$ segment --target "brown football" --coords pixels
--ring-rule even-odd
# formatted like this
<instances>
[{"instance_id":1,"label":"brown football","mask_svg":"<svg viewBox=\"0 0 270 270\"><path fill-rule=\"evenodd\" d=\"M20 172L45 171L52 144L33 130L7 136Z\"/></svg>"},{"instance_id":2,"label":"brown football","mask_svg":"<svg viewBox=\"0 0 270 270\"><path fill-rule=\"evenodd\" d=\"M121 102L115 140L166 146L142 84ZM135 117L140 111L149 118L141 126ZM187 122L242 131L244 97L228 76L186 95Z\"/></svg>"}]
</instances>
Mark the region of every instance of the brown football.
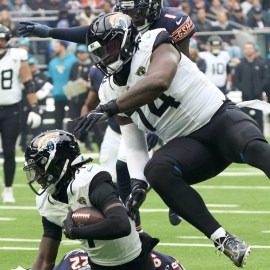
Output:
<instances>
[{"instance_id":1,"label":"brown football","mask_svg":"<svg viewBox=\"0 0 270 270\"><path fill-rule=\"evenodd\" d=\"M83 226L97 223L105 219L105 217L103 213L101 211L94 207L82 207L84 208L80 208L74 211L72 215L72 218L75 224L79 226Z\"/></svg>"}]
</instances>

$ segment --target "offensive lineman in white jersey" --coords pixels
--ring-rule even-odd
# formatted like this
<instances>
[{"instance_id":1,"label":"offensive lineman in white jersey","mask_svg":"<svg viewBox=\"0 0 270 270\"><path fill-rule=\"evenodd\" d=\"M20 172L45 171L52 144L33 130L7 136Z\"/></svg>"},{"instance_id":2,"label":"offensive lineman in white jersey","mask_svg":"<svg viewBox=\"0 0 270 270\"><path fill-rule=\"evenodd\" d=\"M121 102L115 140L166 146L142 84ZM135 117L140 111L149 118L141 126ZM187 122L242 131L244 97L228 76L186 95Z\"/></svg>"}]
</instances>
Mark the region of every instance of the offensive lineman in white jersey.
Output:
<instances>
[{"instance_id":1,"label":"offensive lineman in white jersey","mask_svg":"<svg viewBox=\"0 0 270 270\"><path fill-rule=\"evenodd\" d=\"M31 269L36 270L52 270L54 266L62 236L62 226L67 237L71 239L80 239L91 259L89 263L92 270L155 270L151 254L152 249L159 240L144 234L139 235L136 231L134 222L128 217L126 209L119 199L118 194L112 182L111 175L97 164L85 164L93 160L91 158L85 159L80 153L79 146L73 134L60 130L52 130L40 134L31 141L25 150L25 170L31 189L38 195L36 201L39 212L42 217L42 222L44 231L37 257ZM86 206L94 206L104 213L106 218L96 224L78 227L74 224L71 216L73 211Z\"/></svg>"},{"instance_id":2,"label":"offensive lineman in white jersey","mask_svg":"<svg viewBox=\"0 0 270 270\"><path fill-rule=\"evenodd\" d=\"M177 50L171 36L163 29L158 29L146 32L140 39L130 17L122 14L112 13L99 16L89 27L88 35L90 56L97 67L104 71L107 77L99 92L102 103L97 109L82 117L74 120L78 123L73 132L80 133L89 129L99 121L115 115L121 126L122 135L126 143L128 168L132 179L132 191L126 205L131 214L144 202L148 183L156 191L167 205L171 209L211 239L218 250L222 252L238 267L243 267L250 252L250 247L244 242L235 236L227 232L210 213L201 196L190 186L216 176L233 162L246 163L262 170L270 179L270 166L269 161L270 147L255 121L245 114L218 89L203 73L199 71L195 64ZM153 132L167 143L158 150L148 162L145 138L145 131Z\"/></svg>"},{"instance_id":3,"label":"offensive lineman in white jersey","mask_svg":"<svg viewBox=\"0 0 270 270\"><path fill-rule=\"evenodd\" d=\"M2 142L4 161L4 173L5 187L2 194L3 203L14 203L15 201L12 188L16 166L15 157L15 147L18 136L20 132L20 103L22 99L22 91L20 87L20 78L23 82L24 86L24 90L26 93L28 102L31 107L31 111L29 114L27 123L31 125L32 128L37 128L41 122L41 118L39 114L38 103L33 84L31 72L27 62L27 53L24 49L14 48L7 48L11 35L10 30L6 27L0 24L0 97L0 130Z\"/></svg>"},{"instance_id":4,"label":"offensive lineman in white jersey","mask_svg":"<svg viewBox=\"0 0 270 270\"><path fill-rule=\"evenodd\" d=\"M219 36L214 35L214 36L209 37L207 43L209 47L209 51L204 51L199 53L200 57L205 60L206 64L206 68L205 75L226 95L231 89L232 79L232 75L230 65L231 57L230 59L230 54L226 51L222 49L223 43L222 38Z\"/></svg>"}]
</instances>

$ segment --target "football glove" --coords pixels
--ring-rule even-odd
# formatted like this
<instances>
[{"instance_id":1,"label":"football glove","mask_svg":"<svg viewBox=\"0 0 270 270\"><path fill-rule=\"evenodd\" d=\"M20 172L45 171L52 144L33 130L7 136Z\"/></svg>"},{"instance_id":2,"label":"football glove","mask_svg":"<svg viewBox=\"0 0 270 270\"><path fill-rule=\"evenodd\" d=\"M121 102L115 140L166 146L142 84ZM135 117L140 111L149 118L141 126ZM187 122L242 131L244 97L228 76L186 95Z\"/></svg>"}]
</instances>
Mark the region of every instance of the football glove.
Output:
<instances>
[{"instance_id":1,"label":"football glove","mask_svg":"<svg viewBox=\"0 0 270 270\"><path fill-rule=\"evenodd\" d=\"M19 23L21 26L18 30L19 35L25 37L32 36L36 36L41 38L45 38L49 37L50 32L52 29L52 28L45 25L34 22L28 21L24 21Z\"/></svg>"},{"instance_id":2,"label":"football glove","mask_svg":"<svg viewBox=\"0 0 270 270\"><path fill-rule=\"evenodd\" d=\"M146 198L146 195L148 186L146 182L142 180L135 179L131 179L131 193L127 198L125 204L127 210L130 217L134 220L135 220L136 214L139 210L140 206L142 205Z\"/></svg>"},{"instance_id":3,"label":"football glove","mask_svg":"<svg viewBox=\"0 0 270 270\"><path fill-rule=\"evenodd\" d=\"M108 103L103 105L98 106L97 108L82 116L73 120L72 121L75 126L73 130L73 133L77 136L75 137L80 138L86 133L90 130L99 122L106 120L111 117L117 114L119 111L118 107L116 103L116 100L113 100Z\"/></svg>"},{"instance_id":4,"label":"football glove","mask_svg":"<svg viewBox=\"0 0 270 270\"><path fill-rule=\"evenodd\" d=\"M66 218L63 222L63 227L65 236L70 239L76 239L73 236L73 231L76 226L76 225L73 220L72 218L72 214L73 212L70 206L68 209L68 213Z\"/></svg>"},{"instance_id":5,"label":"football glove","mask_svg":"<svg viewBox=\"0 0 270 270\"><path fill-rule=\"evenodd\" d=\"M41 117L39 113L39 106L37 105L33 105L32 107L31 105L31 110L28 115L27 122L27 124L31 126L31 128L35 129L37 128L41 125L41 121L42 121Z\"/></svg>"},{"instance_id":6,"label":"football glove","mask_svg":"<svg viewBox=\"0 0 270 270\"><path fill-rule=\"evenodd\" d=\"M148 151L150 151L157 145L159 138L156 134L152 133L148 133L147 135L147 139Z\"/></svg>"}]
</instances>

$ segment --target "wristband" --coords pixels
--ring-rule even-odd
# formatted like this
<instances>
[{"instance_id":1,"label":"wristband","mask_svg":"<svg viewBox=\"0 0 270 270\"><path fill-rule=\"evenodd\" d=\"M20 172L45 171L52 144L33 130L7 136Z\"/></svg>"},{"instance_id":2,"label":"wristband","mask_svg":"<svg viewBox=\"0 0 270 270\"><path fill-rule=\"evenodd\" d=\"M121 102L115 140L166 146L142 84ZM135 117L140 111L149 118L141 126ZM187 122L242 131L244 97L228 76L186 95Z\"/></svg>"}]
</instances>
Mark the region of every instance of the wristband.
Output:
<instances>
[{"instance_id":1,"label":"wristband","mask_svg":"<svg viewBox=\"0 0 270 270\"><path fill-rule=\"evenodd\" d=\"M31 105L31 111L35 113L40 114L39 112L39 108L38 104L35 104Z\"/></svg>"},{"instance_id":2,"label":"wristband","mask_svg":"<svg viewBox=\"0 0 270 270\"><path fill-rule=\"evenodd\" d=\"M32 79L23 83L24 85L24 90L27 96L29 94L35 93L34 87L34 83Z\"/></svg>"},{"instance_id":3,"label":"wristband","mask_svg":"<svg viewBox=\"0 0 270 270\"><path fill-rule=\"evenodd\" d=\"M111 101L103 105L101 105L98 107L101 111L102 112L106 114L107 114L108 117L111 117L119 113L120 112L118 107L116 103L116 98L115 100L111 100Z\"/></svg>"}]
</instances>

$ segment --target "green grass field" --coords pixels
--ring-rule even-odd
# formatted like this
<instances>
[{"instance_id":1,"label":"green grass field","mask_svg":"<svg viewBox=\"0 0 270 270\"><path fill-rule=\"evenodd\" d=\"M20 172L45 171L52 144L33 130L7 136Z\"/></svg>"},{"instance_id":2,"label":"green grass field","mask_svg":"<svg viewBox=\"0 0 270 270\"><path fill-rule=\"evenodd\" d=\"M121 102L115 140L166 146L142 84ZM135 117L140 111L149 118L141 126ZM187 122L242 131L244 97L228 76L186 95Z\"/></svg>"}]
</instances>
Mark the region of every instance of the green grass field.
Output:
<instances>
[{"instance_id":1,"label":"green grass field","mask_svg":"<svg viewBox=\"0 0 270 270\"><path fill-rule=\"evenodd\" d=\"M243 239L252 246L252 252L248 259L246 269L266 270L270 268L269 256L270 252L270 182L259 170L243 165L233 165L220 176L195 186L196 190L201 194L211 211L225 229ZM219 270L236 269L225 255L217 256L211 241L207 239L198 231L184 221L178 226L174 227L169 224L167 208L157 195L151 191L142 207L141 212L144 230L154 236L160 238L160 243L156 249L173 256L183 263L187 270ZM14 191L17 203L13 205L3 205L0 201L0 270L10 270L20 265L25 268L31 266L37 252L42 232L40 216L35 209L35 196L26 183L26 179L22 169L23 164L18 162L16 177L14 184ZM77 242L67 241L64 236L58 258L58 262L64 253L80 246ZM2 165L0 165L0 177L3 175Z\"/></svg>"}]
</instances>

